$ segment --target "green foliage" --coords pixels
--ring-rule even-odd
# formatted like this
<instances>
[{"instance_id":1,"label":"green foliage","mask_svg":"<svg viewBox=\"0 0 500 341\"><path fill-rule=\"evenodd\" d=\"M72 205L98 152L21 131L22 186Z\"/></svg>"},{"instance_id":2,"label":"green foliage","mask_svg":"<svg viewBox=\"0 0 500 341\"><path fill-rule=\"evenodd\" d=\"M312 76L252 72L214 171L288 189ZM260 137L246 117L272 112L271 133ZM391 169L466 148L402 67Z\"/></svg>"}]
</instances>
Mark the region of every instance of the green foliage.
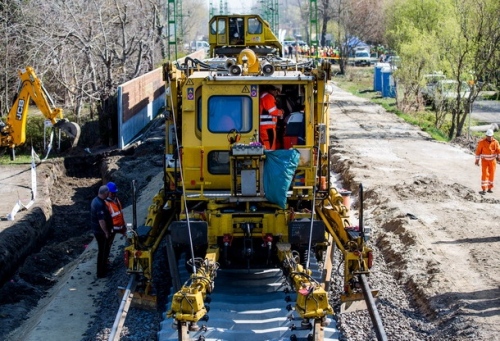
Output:
<instances>
[{"instance_id":1,"label":"green foliage","mask_svg":"<svg viewBox=\"0 0 500 341\"><path fill-rule=\"evenodd\" d=\"M435 139L439 141L448 141L448 130L450 126L449 120L443 124L441 129L435 127L434 113L426 111L409 114L402 112L396 108L396 98L382 98L379 93L373 91L373 72L371 68L351 68L349 72L346 76L339 76L332 79L339 87L357 96L362 97L382 106L387 111L396 114L410 124L418 126L424 131L431 135Z\"/></svg>"},{"instance_id":2,"label":"green foliage","mask_svg":"<svg viewBox=\"0 0 500 341\"><path fill-rule=\"evenodd\" d=\"M25 154L30 155L32 145L35 150L35 152L40 153L44 151L43 145L44 143L44 124L45 118L42 116L33 115L28 117L26 129L26 142L23 146L16 147L16 154ZM47 135L50 135L50 130L47 130Z\"/></svg>"},{"instance_id":3,"label":"green foliage","mask_svg":"<svg viewBox=\"0 0 500 341\"><path fill-rule=\"evenodd\" d=\"M438 1L432 0L403 0L395 2L392 6L386 8L387 26L387 32L388 38L391 44L389 44L399 51L399 42L408 40L408 36L404 36L407 29L411 31L415 29L420 32L435 32L442 27L443 20L446 16L446 11L450 6L450 0L442 0Z\"/></svg>"},{"instance_id":4,"label":"green foliage","mask_svg":"<svg viewBox=\"0 0 500 341\"><path fill-rule=\"evenodd\" d=\"M498 51L500 47L500 2L496 0L403 0L393 2L393 6L387 9L387 39L400 56L402 61L401 67L395 74L406 95L411 95L418 100L419 89L423 86L423 75L436 71L442 71L447 78L459 81L480 80L487 80L498 68L500 57ZM461 135L468 112L463 105L463 100L458 98L449 108L452 116L449 131L450 137ZM472 94L472 101L477 96L477 92Z\"/></svg>"},{"instance_id":5,"label":"green foliage","mask_svg":"<svg viewBox=\"0 0 500 341\"><path fill-rule=\"evenodd\" d=\"M446 12L449 10L449 0L440 1L428 0L405 0L396 3L394 7L389 9L387 13L388 23L386 32L388 41L405 63L405 71L400 71L400 73L414 74L414 81L419 82L422 75L428 73L438 70L444 71L441 61L441 52L438 47L440 32L446 28L444 26L447 20Z\"/></svg>"}]
</instances>

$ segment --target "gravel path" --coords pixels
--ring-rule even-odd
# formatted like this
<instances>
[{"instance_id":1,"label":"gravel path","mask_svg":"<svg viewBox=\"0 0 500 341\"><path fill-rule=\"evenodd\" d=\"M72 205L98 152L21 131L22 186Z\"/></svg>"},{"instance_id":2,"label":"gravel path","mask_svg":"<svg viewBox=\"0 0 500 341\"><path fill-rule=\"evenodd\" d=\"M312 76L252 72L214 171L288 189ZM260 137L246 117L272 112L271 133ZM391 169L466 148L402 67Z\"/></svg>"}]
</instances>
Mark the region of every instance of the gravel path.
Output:
<instances>
[{"instance_id":1,"label":"gravel path","mask_svg":"<svg viewBox=\"0 0 500 341\"><path fill-rule=\"evenodd\" d=\"M333 97L331 131L335 148L335 170L348 188L355 193L360 182L365 188L365 225L373 228L372 244L376 259L370 278L373 288L380 289L378 306L389 340L498 340L498 305L495 300L499 295L499 257L494 256L495 261L486 263L488 250L495 248L499 240L494 233L497 229L499 196L497 192L487 197L479 196L480 170L474 164L474 156L468 149L455 145L435 142L425 133L399 119L396 115L385 112L381 107L336 88ZM368 313L363 312L339 316L347 340L372 340L374 335L366 332L369 328ZM474 141L463 141L464 146L476 145Z\"/></svg>"}]
</instances>

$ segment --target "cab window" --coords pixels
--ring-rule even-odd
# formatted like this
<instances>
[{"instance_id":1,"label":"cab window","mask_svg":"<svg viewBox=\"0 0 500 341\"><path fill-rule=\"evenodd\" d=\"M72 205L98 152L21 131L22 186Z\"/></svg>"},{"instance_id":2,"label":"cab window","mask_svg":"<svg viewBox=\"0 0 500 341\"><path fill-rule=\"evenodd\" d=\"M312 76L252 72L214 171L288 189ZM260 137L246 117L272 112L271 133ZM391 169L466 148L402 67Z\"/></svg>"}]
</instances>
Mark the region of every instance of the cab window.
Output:
<instances>
[{"instance_id":1,"label":"cab window","mask_svg":"<svg viewBox=\"0 0 500 341\"><path fill-rule=\"evenodd\" d=\"M210 151L208 154L208 165L207 163L209 173L214 174L221 175L225 175L230 174L229 151L224 151Z\"/></svg>"},{"instance_id":2,"label":"cab window","mask_svg":"<svg viewBox=\"0 0 500 341\"><path fill-rule=\"evenodd\" d=\"M248 19L248 33L253 34L261 34L262 32L262 27L260 22L257 18L253 18L253 17Z\"/></svg>"},{"instance_id":3,"label":"cab window","mask_svg":"<svg viewBox=\"0 0 500 341\"><path fill-rule=\"evenodd\" d=\"M252 129L252 102L250 97L246 96L211 96L208 102L208 131L215 133L226 133L234 129L240 132L250 132Z\"/></svg>"},{"instance_id":4,"label":"cab window","mask_svg":"<svg viewBox=\"0 0 500 341\"><path fill-rule=\"evenodd\" d=\"M239 17L233 17L235 18L230 18L229 23L229 32L230 36L229 37L231 46L232 45L239 45L244 43L244 22L243 18Z\"/></svg>"},{"instance_id":5,"label":"cab window","mask_svg":"<svg viewBox=\"0 0 500 341\"><path fill-rule=\"evenodd\" d=\"M218 26L217 33L220 34L225 34L226 29L225 28L225 23L226 25L225 19L222 18L218 20Z\"/></svg>"}]
</instances>

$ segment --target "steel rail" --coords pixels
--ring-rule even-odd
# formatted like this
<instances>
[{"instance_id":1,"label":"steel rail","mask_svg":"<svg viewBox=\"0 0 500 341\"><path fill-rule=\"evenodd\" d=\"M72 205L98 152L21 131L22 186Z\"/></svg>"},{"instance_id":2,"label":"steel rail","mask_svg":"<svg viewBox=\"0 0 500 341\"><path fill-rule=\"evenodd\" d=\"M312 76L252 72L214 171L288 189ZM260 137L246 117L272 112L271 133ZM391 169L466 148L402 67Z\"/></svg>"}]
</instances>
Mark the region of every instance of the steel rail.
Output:
<instances>
[{"instance_id":1,"label":"steel rail","mask_svg":"<svg viewBox=\"0 0 500 341\"><path fill-rule=\"evenodd\" d=\"M372 322L378 341L387 341L387 336L379 314L370 288L366 276L362 273L359 277L362 287L364 296L368 311L370 315Z\"/></svg>"},{"instance_id":2,"label":"steel rail","mask_svg":"<svg viewBox=\"0 0 500 341\"><path fill-rule=\"evenodd\" d=\"M121 332L131 304L133 297L133 293L135 290L137 283L135 275L132 275L126 288L123 295L120 306L117 312L114 323L109 336L108 341L119 341Z\"/></svg>"}]
</instances>

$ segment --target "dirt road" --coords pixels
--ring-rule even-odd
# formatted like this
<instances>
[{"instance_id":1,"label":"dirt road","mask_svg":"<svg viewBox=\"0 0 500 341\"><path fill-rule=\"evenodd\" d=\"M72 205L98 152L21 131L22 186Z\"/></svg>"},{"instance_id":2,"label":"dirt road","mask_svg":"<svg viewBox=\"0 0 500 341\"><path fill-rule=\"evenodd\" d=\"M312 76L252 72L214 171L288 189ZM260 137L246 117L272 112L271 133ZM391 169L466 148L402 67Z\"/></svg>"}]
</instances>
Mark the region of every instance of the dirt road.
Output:
<instances>
[{"instance_id":1,"label":"dirt road","mask_svg":"<svg viewBox=\"0 0 500 341\"><path fill-rule=\"evenodd\" d=\"M25 165L5 166L0 166L0 195L3 199L0 203L0 232L13 224L13 220L7 220L7 216L11 213L17 202L20 201L25 205L29 204L30 200L32 199L31 190L32 185L31 182L31 166L28 164ZM18 220L24 214L20 213L17 217ZM16 216L13 217L15 220Z\"/></svg>"},{"instance_id":2,"label":"dirt road","mask_svg":"<svg viewBox=\"0 0 500 341\"><path fill-rule=\"evenodd\" d=\"M500 328L499 300L500 294L500 257L498 253L500 238L498 230L500 194L500 187L496 187L493 194L482 196L478 194L480 187L480 168L474 165L474 157L471 151L463 147L432 141L427 134L401 120L395 115L387 113L380 107L336 88L333 97L335 105L330 128L335 147L336 169L355 192L361 182L365 190L365 225L373 227L376 247L383 253L388 266L421 310L428 313L429 318L441 325L466 321L476 329L484 340L498 340Z\"/></svg>"}]
</instances>

